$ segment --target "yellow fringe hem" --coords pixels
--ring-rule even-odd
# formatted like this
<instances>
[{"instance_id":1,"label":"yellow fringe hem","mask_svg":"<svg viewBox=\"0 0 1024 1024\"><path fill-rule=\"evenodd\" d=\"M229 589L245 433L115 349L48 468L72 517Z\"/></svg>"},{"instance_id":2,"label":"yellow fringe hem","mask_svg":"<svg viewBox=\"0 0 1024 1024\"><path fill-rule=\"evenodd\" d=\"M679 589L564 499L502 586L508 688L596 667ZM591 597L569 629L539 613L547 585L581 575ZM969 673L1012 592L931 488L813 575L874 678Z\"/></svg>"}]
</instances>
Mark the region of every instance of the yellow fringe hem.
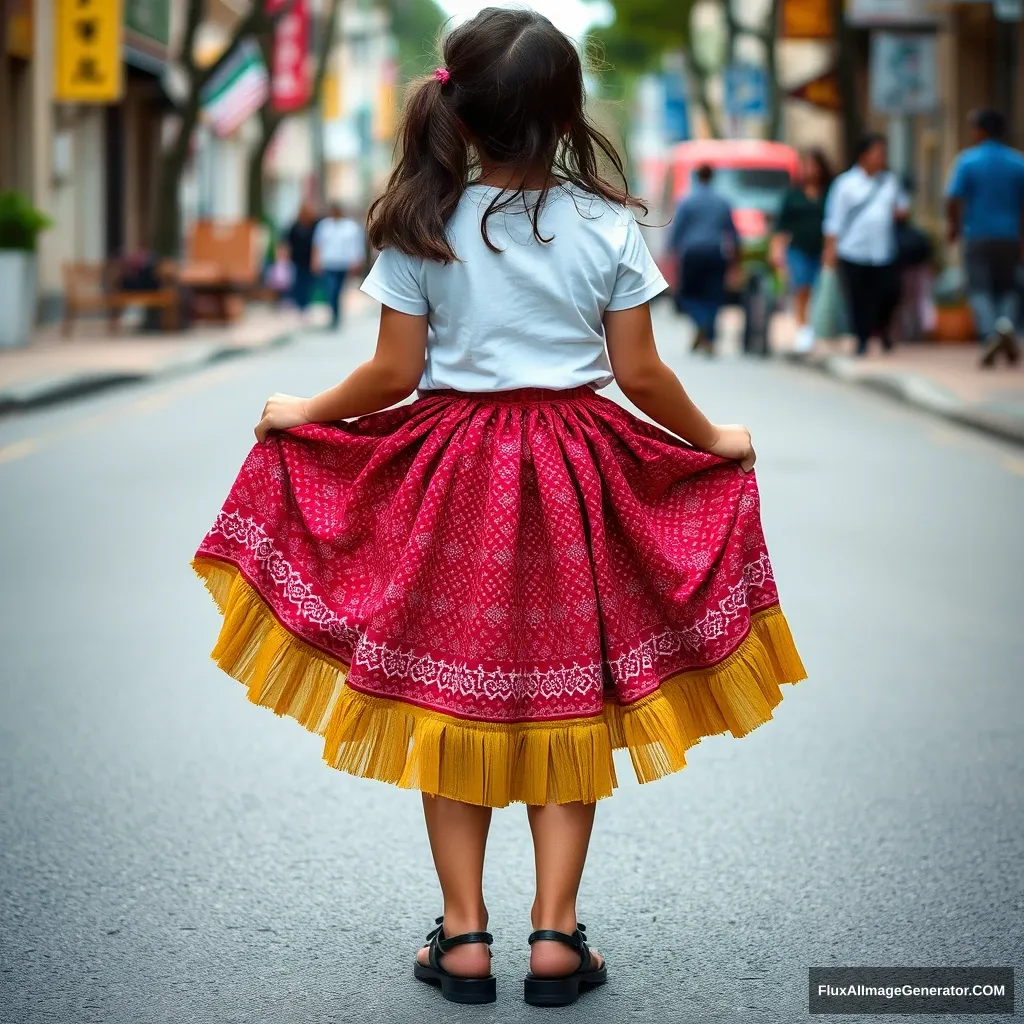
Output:
<instances>
[{"instance_id":1,"label":"yellow fringe hem","mask_svg":"<svg viewBox=\"0 0 1024 1024\"><path fill-rule=\"evenodd\" d=\"M192 563L225 617L212 657L224 671L244 684L250 701L292 718L325 740L323 759L335 769L471 804L500 807L516 801L530 804L592 802L611 795L616 783L612 749L628 748L638 780L645 783L684 768L686 751L703 737L728 732L739 738L770 719L782 696L779 684L799 682L806 676L783 612L777 607L754 614L749 635L738 650L718 665L677 675L662 683L657 691L629 706L606 703L603 715L584 719L506 724L469 721L395 700L371 696L344 685L349 668L289 633L235 567L215 559L198 558Z\"/></svg>"}]
</instances>

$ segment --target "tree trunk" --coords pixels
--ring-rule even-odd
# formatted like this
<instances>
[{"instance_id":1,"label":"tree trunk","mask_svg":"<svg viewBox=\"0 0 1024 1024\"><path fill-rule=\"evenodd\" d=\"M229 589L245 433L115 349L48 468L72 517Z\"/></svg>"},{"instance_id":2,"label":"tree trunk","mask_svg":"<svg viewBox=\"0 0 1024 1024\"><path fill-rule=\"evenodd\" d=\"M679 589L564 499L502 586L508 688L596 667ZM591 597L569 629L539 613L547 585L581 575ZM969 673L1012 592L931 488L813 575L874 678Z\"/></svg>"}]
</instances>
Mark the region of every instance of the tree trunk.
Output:
<instances>
[{"instance_id":1,"label":"tree trunk","mask_svg":"<svg viewBox=\"0 0 1024 1024\"><path fill-rule=\"evenodd\" d=\"M264 165L267 152L281 122L280 118L273 120L261 117L262 131L259 139L249 154L248 171L248 205L247 214L250 220L261 221L266 220L265 199L264 195L265 189Z\"/></svg>"},{"instance_id":2,"label":"tree trunk","mask_svg":"<svg viewBox=\"0 0 1024 1024\"><path fill-rule=\"evenodd\" d=\"M845 20L844 0L831 0L831 11L836 41L836 71L842 107L843 148L846 162L851 162L863 132L863 121L857 87L855 41L852 30Z\"/></svg>"},{"instance_id":3,"label":"tree trunk","mask_svg":"<svg viewBox=\"0 0 1024 1024\"><path fill-rule=\"evenodd\" d=\"M182 215L180 197L181 181L189 160L191 140L198 121L198 101L189 103L182 112L178 133L174 141L159 161L157 184L155 192L156 208L154 218L153 245L156 255L165 258L177 258L181 255L182 235Z\"/></svg>"},{"instance_id":4,"label":"tree trunk","mask_svg":"<svg viewBox=\"0 0 1024 1024\"><path fill-rule=\"evenodd\" d=\"M774 141L781 140L783 132L783 104L784 98L778 78L778 60L777 45L781 7L780 0L772 0L765 33L761 39L765 50L765 66L769 92L769 103L768 116L765 127L765 138Z\"/></svg>"},{"instance_id":5,"label":"tree trunk","mask_svg":"<svg viewBox=\"0 0 1024 1024\"><path fill-rule=\"evenodd\" d=\"M712 106L708 97L707 84L708 75L699 65L694 55L692 45L688 38L685 49L686 72L690 83L690 94L703 114L712 138L722 138L722 126L717 112Z\"/></svg>"}]
</instances>

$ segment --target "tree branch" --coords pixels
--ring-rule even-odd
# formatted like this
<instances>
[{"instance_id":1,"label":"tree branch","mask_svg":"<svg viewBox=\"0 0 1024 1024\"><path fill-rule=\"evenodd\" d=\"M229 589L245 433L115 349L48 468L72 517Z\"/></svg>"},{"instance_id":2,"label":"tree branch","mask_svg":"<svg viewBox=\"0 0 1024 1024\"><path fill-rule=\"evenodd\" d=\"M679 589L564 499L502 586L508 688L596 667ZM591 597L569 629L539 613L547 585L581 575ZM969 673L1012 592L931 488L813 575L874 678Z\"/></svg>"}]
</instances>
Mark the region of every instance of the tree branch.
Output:
<instances>
[{"instance_id":1,"label":"tree branch","mask_svg":"<svg viewBox=\"0 0 1024 1024\"><path fill-rule=\"evenodd\" d=\"M191 82L196 69L195 62L195 42L199 27L203 19L203 0L189 0L186 25L181 49L180 60Z\"/></svg>"},{"instance_id":2,"label":"tree branch","mask_svg":"<svg viewBox=\"0 0 1024 1024\"><path fill-rule=\"evenodd\" d=\"M341 5L341 0L330 0L331 4L321 40L309 100L307 105L312 106L319 94L333 47Z\"/></svg>"},{"instance_id":3,"label":"tree branch","mask_svg":"<svg viewBox=\"0 0 1024 1024\"><path fill-rule=\"evenodd\" d=\"M244 39L250 36L258 36L273 29L281 19L291 12L297 0L289 0L271 15L267 11L267 0L254 0L246 15L236 23L230 40L226 48L210 66L197 70L195 76L197 89L201 89L233 56ZM194 5L202 0L191 0Z\"/></svg>"}]
</instances>

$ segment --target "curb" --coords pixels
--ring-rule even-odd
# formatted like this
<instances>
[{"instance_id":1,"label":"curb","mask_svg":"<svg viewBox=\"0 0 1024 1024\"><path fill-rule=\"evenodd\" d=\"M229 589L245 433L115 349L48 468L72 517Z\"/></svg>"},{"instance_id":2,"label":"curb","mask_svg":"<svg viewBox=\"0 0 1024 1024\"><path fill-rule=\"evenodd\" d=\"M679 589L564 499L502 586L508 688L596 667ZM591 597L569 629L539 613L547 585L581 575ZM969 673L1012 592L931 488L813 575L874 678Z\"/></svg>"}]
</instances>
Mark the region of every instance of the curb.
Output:
<instances>
[{"instance_id":1,"label":"curb","mask_svg":"<svg viewBox=\"0 0 1024 1024\"><path fill-rule=\"evenodd\" d=\"M126 385L151 382L195 372L213 364L247 356L286 345L292 342L299 332L293 330L272 337L260 344L251 346L232 346L213 343L194 347L170 357L147 372L114 370L108 371L82 371L66 374L34 378L14 384L0 390L0 415L52 406L71 399L87 396Z\"/></svg>"},{"instance_id":2,"label":"curb","mask_svg":"<svg viewBox=\"0 0 1024 1024\"><path fill-rule=\"evenodd\" d=\"M921 376L902 373L872 374L868 375L859 373L854 360L845 356L830 355L818 358L791 352L781 356L786 362L808 368L853 385L883 394L936 416L1014 443L1024 445L1024 417L1016 416L964 401L951 392Z\"/></svg>"}]
</instances>

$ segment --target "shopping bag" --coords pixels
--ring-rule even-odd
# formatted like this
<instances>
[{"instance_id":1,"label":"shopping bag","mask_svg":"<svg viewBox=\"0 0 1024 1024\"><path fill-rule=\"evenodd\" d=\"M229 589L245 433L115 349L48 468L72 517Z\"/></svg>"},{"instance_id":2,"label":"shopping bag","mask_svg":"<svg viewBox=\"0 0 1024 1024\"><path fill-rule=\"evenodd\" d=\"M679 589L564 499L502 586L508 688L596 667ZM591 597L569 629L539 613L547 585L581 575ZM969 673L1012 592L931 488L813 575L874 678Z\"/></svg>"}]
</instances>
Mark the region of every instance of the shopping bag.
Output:
<instances>
[{"instance_id":1,"label":"shopping bag","mask_svg":"<svg viewBox=\"0 0 1024 1024\"><path fill-rule=\"evenodd\" d=\"M820 274L812 295L810 323L817 338L827 340L838 338L844 334L846 329L846 317L845 300L837 273L834 268L824 267Z\"/></svg>"}]
</instances>

